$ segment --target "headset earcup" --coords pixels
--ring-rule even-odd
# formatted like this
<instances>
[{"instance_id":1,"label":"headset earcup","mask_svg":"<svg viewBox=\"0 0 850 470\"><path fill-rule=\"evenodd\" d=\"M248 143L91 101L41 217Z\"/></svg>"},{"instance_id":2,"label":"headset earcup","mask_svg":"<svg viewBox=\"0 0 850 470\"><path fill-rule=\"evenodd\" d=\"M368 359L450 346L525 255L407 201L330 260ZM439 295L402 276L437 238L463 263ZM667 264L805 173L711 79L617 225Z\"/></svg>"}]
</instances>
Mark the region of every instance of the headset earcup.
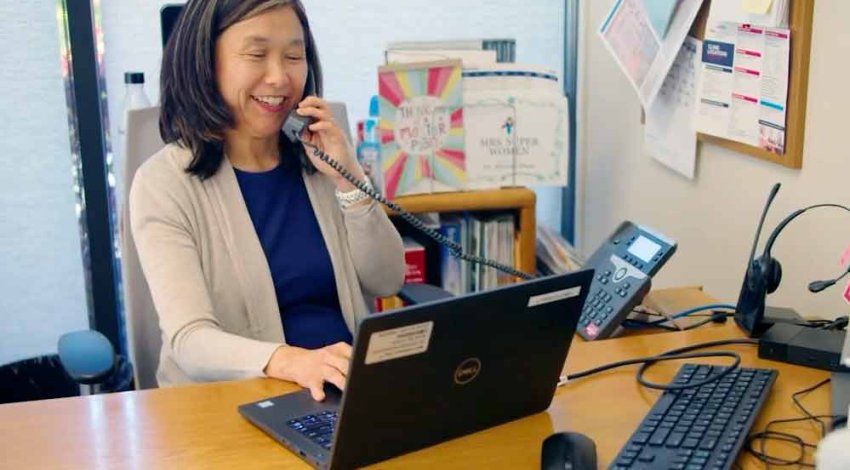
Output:
<instances>
[{"instance_id":1,"label":"headset earcup","mask_svg":"<svg viewBox=\"0 0 850 470\"><path fill-rule=\"evenodd\" d=\"M766 288L768 293L773 293L778 287L781 281L782 273L782 268L780 263L777 259L769 258L766 274Z\"/></svg>"}]
</instances>

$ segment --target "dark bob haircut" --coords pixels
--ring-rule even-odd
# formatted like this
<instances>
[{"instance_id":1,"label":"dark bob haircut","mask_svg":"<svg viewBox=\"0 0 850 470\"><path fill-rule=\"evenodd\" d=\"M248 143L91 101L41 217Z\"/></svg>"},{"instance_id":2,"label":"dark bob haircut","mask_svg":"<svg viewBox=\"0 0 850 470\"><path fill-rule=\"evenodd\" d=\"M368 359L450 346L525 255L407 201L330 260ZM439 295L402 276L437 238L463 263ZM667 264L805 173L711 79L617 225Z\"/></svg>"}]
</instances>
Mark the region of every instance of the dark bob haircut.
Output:
<instances>
[{"instance_id":1,"label":"dark bob haircut","mask_svg":"<svg viewBox=\"0 0 850 470\"><path fill-rule=\"evenodd\" d=\"M168 40L164 52L160 80L160 133L164 142L177 144L192 151L193 159L186 171L205 180L217 172L224 156L224 131L234 125L234 119L218 89L216 79L215 48L216 42L223 31L234 24L278 7L290 7L296 13L304 33L308 74L304 94L322 96L322 73L315 42L311 32L305 10L300 0L189 0L184 7ZM281 155L297 155L307 170L314 171L301 146L290 142L281 133L279 140Z\"/></svg>"}]
</instances>

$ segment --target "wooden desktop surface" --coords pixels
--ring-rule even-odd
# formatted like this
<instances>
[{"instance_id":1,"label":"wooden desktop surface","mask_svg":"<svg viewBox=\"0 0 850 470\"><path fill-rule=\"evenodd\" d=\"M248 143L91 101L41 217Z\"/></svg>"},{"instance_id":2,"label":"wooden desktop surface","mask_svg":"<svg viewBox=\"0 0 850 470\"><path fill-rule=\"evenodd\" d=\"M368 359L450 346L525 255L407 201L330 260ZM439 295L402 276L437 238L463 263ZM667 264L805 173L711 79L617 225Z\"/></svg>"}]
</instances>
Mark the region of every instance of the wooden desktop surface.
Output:
<instances>
[{"instance_id":1,"label":"wooden desktop surface","mask_svg":"<svg viewBox=\"0 0 850 470\"><path fill-rule=\"evenodd\" d=\"M295 385L269 379L251 380L4 405L0 406L0 467L9 468L307 468L301 460L241 418L235 407L240 404L297 390ZM640 387L635 380L635 365L574 381L558 389L549 411L380 463L380 468L539 468L542 440L555 431L578 431L595 440L601 469L607 466L661 393ZM576 337L568 357L566 370L574 372L621 359L658 353L672 348L710 340L743 337L731 321L725 325L712 325L690 331L636 336L587 343ZM823 371L758 360L755 345L728 346L742 354L742 366L777 368L780 374L754 429L761 429L771 419L801 417L791 402L791 394L828 377ZM828 385L804 398L804 402L815 415L828 412ZM818 440L816 428L810 423L783 426L811 443ZM676 363L656 365L647 376L657 381L669 379L678 367ZM744 468L764 468L753 457L742 453L739 462ZM792 456L793 450L785 448L785 455Z\"/></svg>"}]
</instances>

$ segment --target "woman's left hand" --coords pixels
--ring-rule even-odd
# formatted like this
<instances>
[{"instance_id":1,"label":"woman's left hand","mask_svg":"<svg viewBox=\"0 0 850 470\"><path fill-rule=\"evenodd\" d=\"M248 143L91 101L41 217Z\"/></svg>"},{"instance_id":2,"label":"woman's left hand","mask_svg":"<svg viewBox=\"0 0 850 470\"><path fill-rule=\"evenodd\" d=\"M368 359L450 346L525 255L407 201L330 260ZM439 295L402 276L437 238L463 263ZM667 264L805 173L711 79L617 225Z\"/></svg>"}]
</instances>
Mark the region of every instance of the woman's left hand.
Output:
<instances>
[{"instance_id":1,"label":"woman's left hand","mask_svg":"<svg viewBox=\"0 0 850 470\"><path fill-rule=\"evenodd\" d=\"M333 119L332 113L326 101L316 96L309 96L300 102L296 111L299 115L313 118L317 121L310 125L304 133L304 140L317 147L348 170L353 176L361 181L365 179L365 174L353 154L351 147L342 131L336 124ZM338 172L313 154L313 149L305 145L305 151L316 169L333 180L338 190L345 193L356 188L341 176Z\"/></svg>"}]
</instances>

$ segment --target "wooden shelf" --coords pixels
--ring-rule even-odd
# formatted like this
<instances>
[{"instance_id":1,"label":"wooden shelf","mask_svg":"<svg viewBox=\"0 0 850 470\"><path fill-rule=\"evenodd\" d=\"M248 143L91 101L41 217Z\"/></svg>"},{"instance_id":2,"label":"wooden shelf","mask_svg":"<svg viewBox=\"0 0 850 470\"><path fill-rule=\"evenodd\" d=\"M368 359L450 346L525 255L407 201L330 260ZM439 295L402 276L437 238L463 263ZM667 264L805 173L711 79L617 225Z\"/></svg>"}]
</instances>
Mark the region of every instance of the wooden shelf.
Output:
<instances>
[{"instance_id":1,"label":"wooden shelf","mask_svg":"<svg viewBox=\"0 0 850 470\"><path fill-rule=\"evenodd\" d=\"M536 194L530 189L518 187L501 189L474 191L432 193L397 197L392 201L410 213L439 212L484 211L493 210L512 210L517 212L517 223L515 235L517 253L515 267L525 272L534 274L536 270L535 255L536 224L535 213ZM394 212L385 208L388 214L392 216Z\"/></svg>"}]
</instances>

